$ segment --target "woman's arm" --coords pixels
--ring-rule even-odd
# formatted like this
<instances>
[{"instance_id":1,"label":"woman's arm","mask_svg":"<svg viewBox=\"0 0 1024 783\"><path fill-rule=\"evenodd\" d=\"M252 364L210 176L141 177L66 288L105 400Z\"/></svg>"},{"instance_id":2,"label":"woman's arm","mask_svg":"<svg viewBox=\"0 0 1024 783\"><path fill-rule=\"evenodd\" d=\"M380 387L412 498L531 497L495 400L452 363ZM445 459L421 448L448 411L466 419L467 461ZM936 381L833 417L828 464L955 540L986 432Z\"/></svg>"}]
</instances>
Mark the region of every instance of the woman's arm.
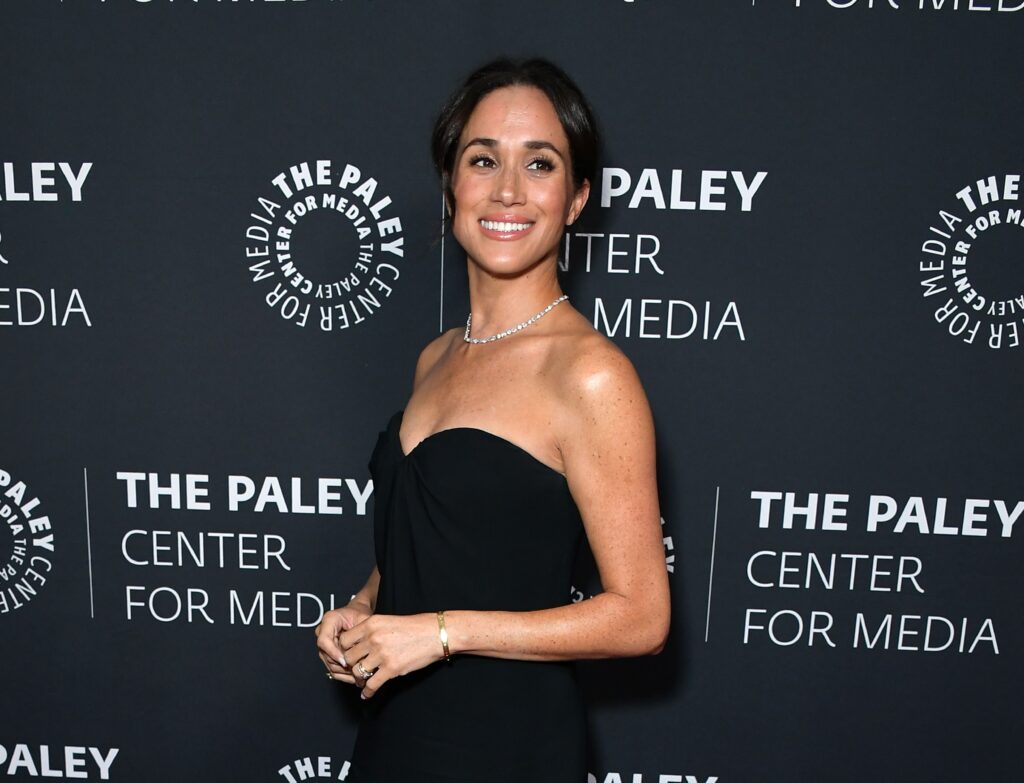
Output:
<instances>
[{"instance_id":1,"label":"woman's arm","mask_svg":"<svg viewBox=\"0 0 1024 783\"><path fill-rule=\"evenodd\" d=\"M359 602L366 605L371 613L375 611L380 575L378 568L375 564L366 583L353 597L349 603Z\"/></svg>"}]
</instances>

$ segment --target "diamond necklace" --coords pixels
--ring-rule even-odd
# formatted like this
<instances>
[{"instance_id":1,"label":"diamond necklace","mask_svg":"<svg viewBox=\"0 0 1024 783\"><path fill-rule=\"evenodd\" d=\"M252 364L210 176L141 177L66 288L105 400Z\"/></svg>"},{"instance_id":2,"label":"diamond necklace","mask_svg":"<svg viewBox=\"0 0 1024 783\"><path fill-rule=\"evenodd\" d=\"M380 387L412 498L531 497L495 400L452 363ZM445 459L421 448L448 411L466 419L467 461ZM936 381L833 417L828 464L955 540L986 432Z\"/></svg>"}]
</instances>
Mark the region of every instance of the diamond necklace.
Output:
<instances>
[{"instance_id":1,"label":"diamond necklace","mask_svg":"<svg viewBox=\"0 0 1024 783\"><path fill-rule=\"evenodd\" d=\"M484 339L470 338L470 331L472 312L467 319L464 337L464 341L473 344L479 344L491 342L500 339L529 326L540 318L561 302L568 299L567 295L563 294L542 310L525 321L518 324L504 331Z\"/></svg>"}]
</instances>

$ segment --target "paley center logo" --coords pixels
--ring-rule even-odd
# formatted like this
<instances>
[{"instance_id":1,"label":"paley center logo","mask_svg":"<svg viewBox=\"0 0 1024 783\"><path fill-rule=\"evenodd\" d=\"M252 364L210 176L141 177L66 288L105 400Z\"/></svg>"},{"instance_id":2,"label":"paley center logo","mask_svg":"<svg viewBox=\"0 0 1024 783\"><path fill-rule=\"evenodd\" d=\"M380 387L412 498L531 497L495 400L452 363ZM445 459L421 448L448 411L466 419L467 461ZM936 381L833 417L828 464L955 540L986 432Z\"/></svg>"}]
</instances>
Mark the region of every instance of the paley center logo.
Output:
<instances>
[{"instance_id":1,"label":"paley center logo","mask_svg":"<svg viewBox=\"0 0 1024 783\"><path fill-rule=\"evenodd\" d=\"M38 514L40 502L29 490L26 482L16 479L6 470L0 467L0 521L11 536L8 557L0 563L0 614L6 614L22 607L35 598L39 589L46 584L53 566L54 537L48 516Z\"/></svg>"},{"instance_id":2,"label":"paley center logo","mask_svg":"<svg viewBox=\"0 0 1024 783\"><path fill-rule=\"evenodd\" d=\"M981 344L993 350L1019 347L1024 329L1024 269L1020 262L1020 252L1024 245L1022 210L1020 202L1020 173L983 177L955 193L956 204L940 209L936 220L928 229L929 235L922 244L918 267L923 298L934 305L934 318L950 335L968 344Z\"/></svg>"},{"instance_id":3,"label":"paley center logo","mask_svg":"<svg viewBox=\"0 0 1024 783\"><path fill-rule=\"evenodd\" d=\"M288 322L303 328L314 327L326 332L348 329L370 318L384 305L400 275L399 265L405 255L402 220L394 213L391 196L382 193L378 181L350 162L338 167L329 160L297 163L270 179L273 190L269 195L259 195L246 234L245 260L253 283L262 289L267 306Z\"/></svg>"},{"instance_id":4,"label":"paley center logo","mask_svg":"<svg viewBox=\"0 0 1024 783\"><path fill-rule=\"evenodd\" d=\"M754 199L767 176L766 171L705 170L687 175L680 169L646 168L632 171L617 167L602 168L598 200L601 208L617 210L622 233L566 231L560 268L565 272L572 268L614 279L620 275L630 275L650 283L652 289L646 296L633 289L632 295L623 295L620 285L612 284L594 298L593 327L609 337L678 340L747 340L737 300L716 301L693 299L692 294L674 295L668 278L680 269L680 251L667 246L661 237L644 224L652 212L698 213L730 211L752 212ZM666 241L680 241L681 235L673 230ZM667 249L666 257L658 256Z\"/></svg>"},{"instance_id":5,"label":"paley center logo","mask_svg":"<svg viewBox=\"0 0 1024 783\"><path fill-rule=\"evenodd\" d=\"M89 162L73 165L68 162L32 162L26 165L22 162L4 161L0 167L0 205L8 209L20 209L21 204L33 204L49 202L81 203L86 180L94 164ZM75 326L81 324L91 328L92 322L79 289L74 287L69 292L53 287L20 286L4 283L0 288L0 327L30 327L40 325L58 327ZM26 244L23 237L5 230L6 225L0 227L0 270L15 267L14 261L24 261Z\"/></svg>"},{"instance_id":6,"label":"paley center logo","mask_svg":"<svg viewBox=\"0 0 1024 783\"><path fill-rule=\"evenodd\" d=\"M121 749L87 746L31 745L23 743L11 744L0 744L0 774L21 779L26 777L61 778L95 780L110 780L112 766Z\"/></svg>"},{"instance_id":7,"label":"paley center logo","mask_svg":"<svg viewBox=\"0 0 1024 783\"><path fill-rule=\"evenodd\" d=\"M346 780L350 769L350 763L347 759L339 761L327 756L307 756L293 761L278 770L279 779L288 783L299 783L303 781L316 780L321 781Z\"/></svg>"}]
</instances>

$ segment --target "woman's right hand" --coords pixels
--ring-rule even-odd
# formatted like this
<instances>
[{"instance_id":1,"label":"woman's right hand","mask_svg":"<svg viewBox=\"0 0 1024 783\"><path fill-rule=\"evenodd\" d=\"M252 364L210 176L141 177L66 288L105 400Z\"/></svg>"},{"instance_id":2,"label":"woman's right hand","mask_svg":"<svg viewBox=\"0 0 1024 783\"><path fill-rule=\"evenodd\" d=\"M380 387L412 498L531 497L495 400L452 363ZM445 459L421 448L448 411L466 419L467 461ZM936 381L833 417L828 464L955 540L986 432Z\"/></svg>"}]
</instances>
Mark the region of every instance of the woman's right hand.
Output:
<instances>
[{"instance_id":1,"label":"woman's right hand","mask_svg":"<svg viewBox=\"0 0 1024 783\"><path fill-rule=\"evenodd\" d=\"M356 684L356 679L341 650L338 639L342 631L348 630L372 615L373 611L366 602L358 600L353 600L343 607L333 609L325 613L321 622L315 629L319 656L334 681Z\"/></svg>"}]
</instances>

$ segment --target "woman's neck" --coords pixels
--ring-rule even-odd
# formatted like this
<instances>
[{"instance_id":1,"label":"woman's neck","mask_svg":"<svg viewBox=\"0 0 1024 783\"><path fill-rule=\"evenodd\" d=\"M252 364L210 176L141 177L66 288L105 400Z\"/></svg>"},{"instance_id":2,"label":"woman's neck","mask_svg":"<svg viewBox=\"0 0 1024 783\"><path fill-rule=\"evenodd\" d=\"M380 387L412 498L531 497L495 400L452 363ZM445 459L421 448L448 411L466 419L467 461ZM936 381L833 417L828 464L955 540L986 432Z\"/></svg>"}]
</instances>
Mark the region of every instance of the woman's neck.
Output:
<instances>
[{"instance_id":1,"label":"woman's neck","mask_svg":"<svg viewBox=\"0 0 1024 783\"><path fill-rule=\"evenodd\" d=\"M537 266L520 276L505 278L498 278L475 266L470 266L469 289L473 336L487 336L511 327L526 320L545 308L563 293L555 272L554 264Z\"/></svg>"}]
</instances>

